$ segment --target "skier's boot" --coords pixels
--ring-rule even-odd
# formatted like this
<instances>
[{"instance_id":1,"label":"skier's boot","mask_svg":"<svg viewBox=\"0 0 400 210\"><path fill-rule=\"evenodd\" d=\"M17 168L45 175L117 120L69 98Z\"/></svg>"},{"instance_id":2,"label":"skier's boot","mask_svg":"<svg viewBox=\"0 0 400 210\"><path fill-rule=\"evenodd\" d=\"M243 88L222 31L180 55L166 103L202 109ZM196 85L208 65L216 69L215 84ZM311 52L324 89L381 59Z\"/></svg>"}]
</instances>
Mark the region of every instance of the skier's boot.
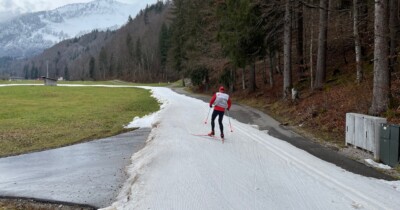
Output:
<instances>
[{"instance_id":1,"label":"skier's boot","mask_svg":"<svg viewBox=\"0 0 400 210\"><path fill-rule=\"evenodd\" d=\"M214 136L215 135L214 131L212 131L207 135L210 136Z\"/></svg>"},{"instance_id":2,"label":"skier's boot","mask_svg":"<svg viewBox=\"0 0 400 210\"><path fill-rule=\"evenodd\" d=\"M224 134L222 132L220 136L221 136L222 143L224 143Z\"/></svg>"}]
</instances>

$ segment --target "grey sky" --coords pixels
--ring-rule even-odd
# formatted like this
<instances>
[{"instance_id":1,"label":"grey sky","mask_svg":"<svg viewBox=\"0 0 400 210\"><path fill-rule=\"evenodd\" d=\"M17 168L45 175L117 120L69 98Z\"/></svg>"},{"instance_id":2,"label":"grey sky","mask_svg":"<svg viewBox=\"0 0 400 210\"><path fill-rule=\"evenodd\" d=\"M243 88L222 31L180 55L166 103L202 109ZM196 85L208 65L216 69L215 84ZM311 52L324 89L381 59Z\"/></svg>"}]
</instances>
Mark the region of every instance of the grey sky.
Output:
<instances>
[{"instance_id":1,"label":"grey sky","mask_svg":"<svg viewBox=\"0 0 400 210\"><path fill-rule=\"evenodd\" d=\"M94 0L0 0L0 22L11 17L24 13L55 9L56 8L67 4L78 3L83 3L92 1ZM134 4L140 2L141 5L152 4L158 1L156 0L116 0L120 2Z\"/></svg>"}]
</instances>

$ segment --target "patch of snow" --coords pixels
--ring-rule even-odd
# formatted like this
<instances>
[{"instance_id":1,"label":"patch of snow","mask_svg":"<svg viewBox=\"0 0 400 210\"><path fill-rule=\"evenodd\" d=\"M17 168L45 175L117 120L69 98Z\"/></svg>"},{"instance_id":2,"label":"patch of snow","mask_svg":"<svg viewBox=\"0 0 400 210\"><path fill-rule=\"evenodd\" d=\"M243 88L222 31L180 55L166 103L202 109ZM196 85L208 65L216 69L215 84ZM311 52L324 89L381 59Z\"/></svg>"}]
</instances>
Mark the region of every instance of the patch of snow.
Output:
<instances>
[{"instance_id":1,"label":"patch of snow","mask_svg":"<svg viewBox=\"0 0 400 210\"><path fill-rule=\"evenodd\" d=\"M377 168L388 170L392 168L391 167L387 165L380 163L376 163L374 160L370 159L365 159L365 162L374 167Z\"/></svg>"},{"instance_id":2,"label":"patch of snow","mask_svg":"<svg viewBox=\"0 0 400 210\"><path fill-rule=\"evenodd\" d=\"M154 123L157 122L158 115L159 111L158 112L152 113L143 117L141 117L135 116L132 122L131 122L124 128L150 128L154 127ZM164 100L165 101L161 101L159 98L158 101L161 105L160 108L161 110L165 108L166 105L167 107L168 102ZM150 88L142 87L140 88L148 89ZM135 87L139 87L141 86L137 86ZM155 97L154 95L151 96Z\"/></svg>"},{"instance_id":3,"label":"patch of snow","mask_svg":"<svg viewBox=\"0 0 400 210\"><path fill-rule=\"evenodd\" d=\"M134 117L133 121L128 124L125 128L150 128L152 127L152 123L156 114L154 112L153 114L147 115L141 118L137 116L135 117Z\"/></svg>"},{"instance_id":4,"label":"patch of snow","mask_svg":"<svg viewBox=\"0 0 400 210\"><path fill-rule=\"evenodd\" d=\"M249 124L250 126L254 128L259 130L259 126L254 124L254 125Z\"/></svg>"}]
</instances>

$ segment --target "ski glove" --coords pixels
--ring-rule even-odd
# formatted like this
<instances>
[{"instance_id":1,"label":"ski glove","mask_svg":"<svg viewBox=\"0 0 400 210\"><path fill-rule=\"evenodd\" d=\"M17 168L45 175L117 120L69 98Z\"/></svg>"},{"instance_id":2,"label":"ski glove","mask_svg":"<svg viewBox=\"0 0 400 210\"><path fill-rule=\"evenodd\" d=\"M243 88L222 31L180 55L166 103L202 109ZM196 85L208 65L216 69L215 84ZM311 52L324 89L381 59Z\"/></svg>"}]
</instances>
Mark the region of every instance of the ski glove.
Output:
<instances>
[{"instance_id":1,"label":"ski glove","mask_svg":"<svg viewBox=\"0 0 400 210\"><path fill-rule=\"evenodd\" d=\"M212 105L208 106L211 108L212 108Z\"/></svg>"}]
</instances>

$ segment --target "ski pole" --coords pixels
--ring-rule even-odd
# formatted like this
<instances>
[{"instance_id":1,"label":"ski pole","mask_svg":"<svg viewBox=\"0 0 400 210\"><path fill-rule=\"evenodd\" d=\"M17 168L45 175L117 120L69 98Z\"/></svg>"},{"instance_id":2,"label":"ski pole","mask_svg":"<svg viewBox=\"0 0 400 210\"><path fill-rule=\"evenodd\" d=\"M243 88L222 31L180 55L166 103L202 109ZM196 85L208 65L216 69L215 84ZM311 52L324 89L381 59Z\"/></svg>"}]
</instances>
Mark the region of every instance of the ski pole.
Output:
<instances>
[{"instance_id":1,"label":"ski pole","mask_svg":"<svg viewBox=\"0 0 400 210\"><path fill-rule=\"evenodd\" d=\"M211 108L212 107L210 107L206 118L204 122L206 124L207 124L208 118Z\"/></svg>"},{"instance_id":2,"label":"ski pole","mask_svg":"<svg viewBox=\"0 0 400 210\"><path fill-rule=\"evenodd\" d=\"M228 116L229 118L228 118L231 131L232 133L233 131L231 123L230 118L230 117L229 110L227 110Z\"/></svg>"}]
</instances>

